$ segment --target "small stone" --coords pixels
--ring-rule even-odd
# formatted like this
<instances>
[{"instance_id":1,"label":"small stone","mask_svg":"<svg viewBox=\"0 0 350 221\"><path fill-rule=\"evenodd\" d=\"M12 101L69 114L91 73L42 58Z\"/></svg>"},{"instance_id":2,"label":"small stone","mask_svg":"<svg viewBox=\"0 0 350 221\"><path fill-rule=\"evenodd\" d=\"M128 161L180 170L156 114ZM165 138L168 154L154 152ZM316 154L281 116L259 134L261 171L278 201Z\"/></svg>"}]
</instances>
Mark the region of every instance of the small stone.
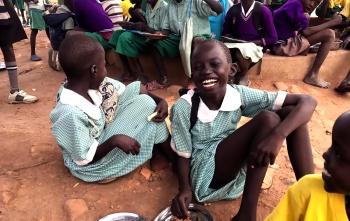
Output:
<instances>
[{"instance_id":1,"label":"small stone","mask_svg":"<svg viewBox=\"0 0 350 221\"><path fill-rule=\"evenodd\" d=\"M288 87L285 83L281 82L274 82L274 85L278 90L283 91L288 91Z\"/></svg>"},{"instance_id":2,"label":"small stone","mask_svg":"<svg viewBox=\"0 0 350 221\"><path fill-rule=\"evenodd\" d=\"M150 179L152 175L152 171L150 171L150 170L146 168L142 168L142 171L141 169L140 174L146 178L147 180L151 180Z\"/></svg>"},{"instance_id":3,"label":"small stone","mask_svg":"<svg viewBox=\"0 0 350 221\"><path fill-rule=\"evenodd\" d=\"M99 200L100 200L101 196L101 192L94 190L89 190L83 197L86 201L91 202L95 202Z\"/></svg>"},{"instance_id":4,"label":"small stone","mask_svg":"<svg viewBox=\"0 0 350 221\"><path fill-rule=\"evenodd\" d=\"M297 85L293 84L292 84L290 88L290 92L294 94L301 94L301 93Z\"/></svg>"},{"instance_id":5,"label":"small stone","mask_svg":"<svg viewBox=\"0 0 350 221\"><path fill-rule=\"evenodd\" d=\"M327 130L326 131L326 135L331 135L333 133L331 131Z\"/></svg>"},{"instance_id":6,"label":"small stone","mask_svg":"<svg viewBox=\"0 0 350 221\"><path fill-rule=\"evenodd\" d=\"M284 183L289 186L292 185L296 182L296 179L294 178L288 178L284 180Z\"/></svg>"},{"instance_id":7,"label":"small stone","mask_svg":"<svg viewBox=\"0 0 350 221\"><path fill-rule=\"evenodd\" d=\"M15 194L11 192L7 191L1 193L1 197L0 198L2 203L6 205L10 203L15 197Z\"/></svg>"},{"instance_id":8,"label":"small stone","mask_svg":"<svg viewBox=\"0 0 350 221\"><path fill-rule=\"evenodd\" d=\"M315 165L317 169L323 169L324 167L324 160L318 158L314 158L314 165Z\"/></svg>"},{"instance_id":9,"label":"small stone","mask_svg":"<svg viewBox=\"0 0 350 221\"><path fill-rule=\"evenodd\" d=\"M35 92L36 90L36 88L33 88L32 91Z\"/></svg>"},{"instance_id":10,"label":"small stone","mask_svg":"<svg viewBox=\"0 0 350 221\"><path fill-rule=\"evenodd\" d=\"M88 208L84 200L80 199L69 199L71 200L67 200L64 205L64 210L69 221L73 221L82 220L82 217L87 213L88 209Z\"/></svg>"}]
</instances>

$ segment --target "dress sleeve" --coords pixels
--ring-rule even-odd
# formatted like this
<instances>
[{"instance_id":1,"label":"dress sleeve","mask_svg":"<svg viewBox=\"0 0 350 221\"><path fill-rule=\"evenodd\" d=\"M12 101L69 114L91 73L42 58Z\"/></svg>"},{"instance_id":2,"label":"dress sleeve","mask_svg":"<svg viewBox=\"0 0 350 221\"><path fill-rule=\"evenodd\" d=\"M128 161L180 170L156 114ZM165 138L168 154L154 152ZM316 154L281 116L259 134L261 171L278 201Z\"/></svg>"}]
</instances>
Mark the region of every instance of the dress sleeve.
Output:
<instances>
[{"instance_id":1,"label":"dress sleeve","mask_svg":"<svg viewBox=\"0 0 350 221\"><path fill-rule=\"evenodd\" d=\"M191 158L192 148L192 144L191 135L189 130L190 126L190 117L191 107L189 103L184 99L180 98L173 106L171 109L170 117L171 125L172 138L171 145L172 149L180 156L187 158Z\"/></svg>"},{"instance_id":2,"label":"dress sleeve","mask_svg":"<svg viewBox=\"0 0 350 221\"><path fill-rule=\"evenodd\" d=\"M235 87L240 94L241 95L242 105L241 104L242 115L250 118L254 117L262 111L265 110L270 110L274 111L279 110L282 106L284 101L287 94L287 93L283 91L275 92L269 92L261 90L254 89L242 86L236 85L235 86Z\"/></svg>"},{"instance_id":3,"label":"dress sleeve","mask_svg":"<svg viewBox=\"0 0 350 221\"><path fill-rule=\"evenodd\" d=\"M89 129L89 123L87 115L82 112L77 110L73 112L68 110L66 114L61 114L59 118L55 121L52 128L52 132L59 146L60 146L64 153L69 154L71 158L77 165L82 166L90 163L93 159L96 152L97 147L99 144L97 140L93 137L98 133L98 129L95 131Z\"/></svg>"}]
</instances>

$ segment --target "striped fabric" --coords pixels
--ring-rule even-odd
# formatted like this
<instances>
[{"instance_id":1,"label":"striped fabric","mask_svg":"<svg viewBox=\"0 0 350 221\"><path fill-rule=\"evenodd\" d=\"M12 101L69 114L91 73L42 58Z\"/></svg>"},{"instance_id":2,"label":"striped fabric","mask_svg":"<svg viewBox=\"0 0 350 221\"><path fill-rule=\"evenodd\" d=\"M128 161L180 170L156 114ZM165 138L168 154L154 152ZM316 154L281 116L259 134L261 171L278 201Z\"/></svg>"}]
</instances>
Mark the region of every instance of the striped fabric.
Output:
<instances>
[{"instance_id":1,"label":"striped fabric","mask_svg":"<svg viewBox=\"0 0 350 221\"><path fill-rule=\"evenodd\" d=\"M0 25L6 25L10 24L10 16L7 11L3 1L4 0L0 0Z\"/></svg>"},{"instance_id":2,"label":"striped fabric","mask_svg":"<svg viewBox=\"0 0 350 221\"><path fill-rule=\"evenodd\" d=\"M105 1L101 1L101 4L104 10L113 23L113 30L119 30L123 28L121 26L116 23L123 20L124 22L123 11L120 5L114 0L107 0Z\"/></svg>"}]
</instances>

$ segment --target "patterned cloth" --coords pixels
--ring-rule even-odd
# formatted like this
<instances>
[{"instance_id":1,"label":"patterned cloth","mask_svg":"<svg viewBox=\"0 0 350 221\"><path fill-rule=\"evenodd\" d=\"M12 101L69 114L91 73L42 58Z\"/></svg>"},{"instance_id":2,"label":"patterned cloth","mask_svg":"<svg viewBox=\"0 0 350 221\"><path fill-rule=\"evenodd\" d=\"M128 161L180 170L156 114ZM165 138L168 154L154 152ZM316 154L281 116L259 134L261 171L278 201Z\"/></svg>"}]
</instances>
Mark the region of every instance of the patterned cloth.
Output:
<instances>
[{"instance_id":1,"label":"patterned cloth","mask_svg":"<svg viewBox=\"0 0 350 221\"><path fill-rule=\"evenodd\" d=\"M123 28L116 22L123 21L124 21L123 11L121 6L114 0L104 0L106 1L101 1L101 4L104 10L107 14L110 19L113 23L113 30L120 30Z\"/></svg>"},{"instance_id":2,"label":"patterned cloth","mask_svg":"<svg viewBox=\"0 0 350 221\"><path fill-rule=\"evenodd\" d=\"M5 4L4 6L4 0L1 0L0 1L0 25L7 25L11 24L10 20L10 16L7 10ZM6 2L8 0L5 0Z\"/></svg>"},{"instance_id":3,"label":"patterned cloth","mask_svg":"<svg viewBox=\"0 0 350 221\"><path fill-rule=\"evenodd\" d=\"M168 4L163 0L158 0L158 1L153 9L152 9L150 4L147 4L146 7L146 13L145 18L148 26L153 29L157 30L161 30L161 25L167 13L167 6Z\"/></svg>"},{"instance_id":4,"label":"patterned cloth","mask_svg":"<svg viewBox=\"0 0 350 221\"><path fill-rule=\"evenodd\" d=\"M64 162L74 176L87 182L93 182L122 176L130 172L151 158L154 144L165 142L169 134L165 121L161 123L148 122L147 117L153 113L156 105L152 98L147 95L140 95L140 82L134 82L126 87L124 92L120 95L117 107L115 111L115 119L109 126L105 128L106 118L101 105L103 101L101 93L95 90L89 90L88 93L95 104L93 104L81 96L70 90L66 89L62 86L59 91L57 99L57 105L50 115L50 119L53 123L52 132L63 154ZM120 149L116 147L100 160L89 165L92 160L98 146L115 134L123 134L135 139L141 144L140 153L137 155L126 154ZM103 83L110 82L118 92L123 88L123 84L110 78L106 78Z\"/></svg>"},{"instance_id":5,"label":"patterned cloth","mask_svg":"<svg viewBox=\"0 0 350 221\"><path fill-rule=\"evenodd\" d=\"M190 124L191 98L194 90L190 90L187 94L182 96L173 106L171 110L172 148L178 155L187 158L191 158L190 183L196 199L199 202L208 202L226 199L234 199L240 196L243 192L246 174L246 167L242 168L234 180L233 180L220 189L213 189L209 187L213 177L215 169L215 155L217 147L226 137L235 131L240 120L241 116L251 117L255 116L264 110L279 110L283 103L286 95L285 91L274 93L252 89L239 85L227 86L227 91L220 109L215 111L211 110L200 100L198 115L198 119L193 129L189 132Z\"/></svg>"},{"instance_id":6,"label":"patterned cloth","mask_svg":"<svg viewBox=\"0 0 350 221\"><path fill-rule=\"evenodd\" d=\"M168 4L168 12L166 16L162 25L162 30L169 30L174 33L180 35L182 34L184 26L186 19L185 19L188 15L189 5L191 0L183 0L179 3L174 0L171 0ZM210 16L217 16L216 12L212 11L212 9L202 0L192 0L192 14L191 15L193 19L193 36L200 35L211 35L210 24L208 18Z\"/></svg>"}]
</instances>

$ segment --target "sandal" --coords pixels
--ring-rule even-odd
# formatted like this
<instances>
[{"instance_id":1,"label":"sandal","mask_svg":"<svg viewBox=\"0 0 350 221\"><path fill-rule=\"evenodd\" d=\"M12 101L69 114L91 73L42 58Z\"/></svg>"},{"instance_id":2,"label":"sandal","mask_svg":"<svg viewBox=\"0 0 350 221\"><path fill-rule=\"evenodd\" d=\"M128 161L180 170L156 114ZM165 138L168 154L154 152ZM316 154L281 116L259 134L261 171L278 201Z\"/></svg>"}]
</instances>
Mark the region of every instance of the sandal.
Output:
<instances>
[{"instance_id":1,"label":"sandal","mask_svg":"<svg viewBox=\"0 0 350 221\"><path fill-rule=\"evenodd\" d=\"M347 85L340 85L337 87L333 89L336 91L342 93L350 92L350 84L345 84Z\"/></svg>"},{"instance_id":2,"label":"sandal","mask_svg":"<svg viewBox=\"0 0 350 221\"><path fill-rule=\"evenodd\" d=\"M30 60L33 61L38 61L42 60L42 58L36 55L31 55Z\"/></svg>"},{"instance_id":3,"label":"sandal","mask_svg":"<svg viewBox=\"0 0 350 221\"><path fill-rule=\"evenodd\" d=\"M165 88L166 87L170 85L168 84L163 85L159 84L155 79L154 81L146 83L145 86L145 87L148 91L152 91Z\"/></svg>"}]
</instances>

